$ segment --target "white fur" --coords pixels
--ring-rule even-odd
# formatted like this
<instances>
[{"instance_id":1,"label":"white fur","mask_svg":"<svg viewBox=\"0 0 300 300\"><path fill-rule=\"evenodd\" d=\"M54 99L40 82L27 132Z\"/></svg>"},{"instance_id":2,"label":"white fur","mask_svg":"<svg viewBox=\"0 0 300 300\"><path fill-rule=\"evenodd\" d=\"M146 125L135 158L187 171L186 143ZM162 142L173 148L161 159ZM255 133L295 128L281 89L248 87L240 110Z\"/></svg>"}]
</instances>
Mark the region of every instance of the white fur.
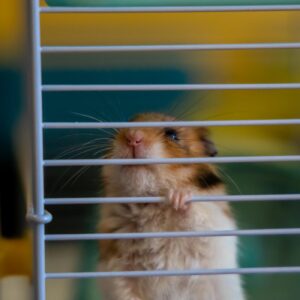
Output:
<instances>
[{"instance_id":1,"label":"white fur","mask_svg":"<svg viewBox=\"0 0 300 300\"><path fill-rule=\"evenodd\" d=\"M226 268L237 268L236 255L237 242L235 237L206 237L202 238L147 239L132 241L125 240L117 242L121 250L119 259L114 258L101 262L101 270L144 270L177 269ZM140 300L243 300L244 298L239 275L224 275L219 276L169 277L163 277L128 279L121 278L102 281L105 286L104 290L105 300L133 300L133 296ZM138 231L142 232L165 231L187 231L229 229L235 229L235 223L222 211L221 207L214 203L193 203L185 216L181 212L177 212L166 204L142 207L132 205L132 217L138 225L134 230L129 222L128 226L123 227L121 231L126 232ZM150 176L151 172L142 169L138 172L128 169L118 178L119 182L127 191L130 196L134 189L134 195L146 192L143 188L150 192L159 186L156 175ZM135 259L128 262L131 257ZM161 185L166 184L161 180ZM134 182L133 187L129 182ZM194 194L198 193L195 189Z\"/></svg>"}]
</instances>

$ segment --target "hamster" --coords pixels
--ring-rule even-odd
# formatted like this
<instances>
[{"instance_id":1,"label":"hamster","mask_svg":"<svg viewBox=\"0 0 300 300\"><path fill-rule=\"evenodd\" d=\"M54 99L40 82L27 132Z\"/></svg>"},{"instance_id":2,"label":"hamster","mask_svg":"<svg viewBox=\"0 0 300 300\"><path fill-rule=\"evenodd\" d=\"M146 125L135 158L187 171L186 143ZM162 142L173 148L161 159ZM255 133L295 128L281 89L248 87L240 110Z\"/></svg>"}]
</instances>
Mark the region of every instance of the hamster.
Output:
<instances>
[{"instance_id":1,"label":"hamster","mask_svg":"<svg viewBox=\"0 0 300 300\"><path fill-rule=\"evenodd\" d=\"M163 164L159 165L113 165L103 166L102 177L106 197L150 196L165 196L166 201L162 203L140 204L104 204L101 208L99 227L100 233L180 231L190 231L236 229L235 221L228 204L224 202L188 202L192 195L225 195L225 188L215 166L208 164ZM236 237L201 237L197 238L162 238L119 240L101 240L99 271L130 271L145 270L237 268L237 242ZM108 278L99 280L104 300L245 300L239 275L213 276L148 277L130 278ZM120 129L113 139L108 158L167 158L216 156L217 152L206 128L171 128L132 128ZM175 121L174 117L155 113L138 114L131 122L163 121Z\"/></svg>"}]
</instances>

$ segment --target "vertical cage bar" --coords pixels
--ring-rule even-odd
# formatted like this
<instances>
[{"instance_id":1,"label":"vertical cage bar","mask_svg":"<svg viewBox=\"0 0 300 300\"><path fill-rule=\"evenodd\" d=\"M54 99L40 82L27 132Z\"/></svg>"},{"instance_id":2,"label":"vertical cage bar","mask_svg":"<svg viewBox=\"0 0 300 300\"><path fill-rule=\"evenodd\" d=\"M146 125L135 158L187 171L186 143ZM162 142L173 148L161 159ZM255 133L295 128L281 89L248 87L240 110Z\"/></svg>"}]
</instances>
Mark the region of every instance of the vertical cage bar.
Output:
<instances>
[{"instance_id":1,"label":"vertical cage bar","mask_svg":"<svg viewBox=\"0 0 300 300\"><path fill-rule=\"evenodd\" d=\"M39 0L28 0L28 28L29 34L28 47L29 45L28 66L28 112L31 138L32 182L32 194L33 210L32 214L36 217L33 223L33 229L34 235L33 239L34 255L34 263L33 300L46 300L45 275L45 225L43 219L45 213L43 200L44 196L43 148L42 110L42 75L41 54Z\"/></svg>"}]
</instances>

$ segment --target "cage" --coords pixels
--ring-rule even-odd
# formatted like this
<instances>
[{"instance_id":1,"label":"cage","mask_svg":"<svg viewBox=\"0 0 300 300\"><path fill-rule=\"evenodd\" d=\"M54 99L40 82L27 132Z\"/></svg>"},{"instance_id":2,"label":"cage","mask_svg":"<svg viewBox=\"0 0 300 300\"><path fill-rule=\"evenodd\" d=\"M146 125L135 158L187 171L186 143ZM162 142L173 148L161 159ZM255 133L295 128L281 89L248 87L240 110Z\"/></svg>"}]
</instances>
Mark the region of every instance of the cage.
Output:
<instances>
[{"instance_id":1,"label":"cage","mask_svg":"<svg viewBox=\"0 0 300 300\"><path fill-rule=\"evenodd\" d=\"M33 227L34 251L34 300L46 300L46 281L124 276L174 276L246 274L285 274L293 282L298 281L299 263L287 261L287 265L244 267L232 269L166 270L148 270L117 272L96 272L46 271L46 244L63 241L89 241L84 248L85 257L89 257L94 268L95 242L104 238L121 239L147 238L210 237L235 236L242 237L274 237L271 243L275 248L278 236L295 238L300 232L297 222L300 196L295 183L281 187L279 181L262 184L275 171L265 163L296 163L292 174L278 168L278 174L289 174L292 183L297 181L297 163L300 159L295 146L289 155L284 154L287 148L274 149L273 144L262 144L261 154L239 155L208 158L145 159L123 160L98 158L103 153L97 148L90 147L86 153L77 153L75 147L57 159L57 144L62 132L74 131L81 144L90 143L90 137L99 129L138 127L156 127L167 126L164 122L128 123L127 118L142 101L148 110L166 110L178 100L184 99L183 107L189 100L193 100L192 92L207 92L200 95L207 98L215 105L210 92L218 93L237 92L236 98L246 95L246 101L256 101L257 92L262 92L270 104L278 91L283 93L279 101L283 103L286 96L295 110L299 109L297 96L300 85L297 81L299 75L296 69L293 82L286 82L278 74L261 83L244 83L244 79L253 79L246 76L239 82L218 83L207 81L211 76L197 73L197 68L192 68L199 52L215 53L220 51L227 52L224 59L208 54L198 63L204 71L210 72L209 64L215 58L217 69L222 64L225 69L230 67L234 57L229 52L244 51L265 59L258 51L297 51L300 43L294 41L270 42L257 41L255 35L251 43L229 43L220 37L218 43L187 43L182 30L180 43L164 43L163 38L157 38L157 44L123 44L110 44L109 31L101 34L106 36L108 43L104 45L77 45L76 41L66 46L44 45L41 40L41 16L64 18L70 14L101 14L110 24L125 14L134 14L136 18L143 16L143 22L151 24L151 15L159 14L160 22L168 15L175 14L172 24L184 20L180 14L194 15L199 13L204 14L242 14L246 12L279 12L278 18L287 17L283 13L299 11L300 6L296 0L281 5L274 1L265 1L264 5L255 5L252 0L241 5L240 1L208 3L194 1L166 6L150 3L146 6L110 6L110 0L101 5L83 7L81 1L61 6L41 6L38 0L31 0L28 7L30 27L28 77L29 96L27 113L25 122L28 129L29 150L25 156L25 168L28 173L24 178L33 178L26 183L28 198L33 201L27 216ZM261 184L260 193L251 194L251 188L246 188L247 194L193 197L193 201L217 201L240 202L250 210L253 203L263 203L262 212L267 214L270 202L291 204L290 208L295 214L279 228L273 223L267 228L190 232L150 232L118 234L103 234L91 232L95 224L82 224L77 234L72 231L73 222L66 226L65 218L77 218L79 214L94 215L94 209L91 205L120 201L129 202L160 202L162 198L100 198L94 184L85 182L87 190L94 189L93 197L74 186L62 196L46 185L49 180L53 182L60 172L60 167L93 167L90 175L97 179L97 167L109 164L199 164L203 163L232 164L234 168L240 164L247 164L249 169L235 172L243 177L265 171L265 176L257 179L256 184ZM278 112L275 119L271 114L261 119L257 118L255 112L247 119L242 119L239 111L234 113L237 119L200 121L192 105L190 113L196 120L175 122L167 125L186 127L204 126L216 128L216 135L220 137L228 127L248 133L248 128L289 128L289 137L298 135L296 127L300 124L297 111L290 115ZM68 64L81 53L89 56L89 65L98 64L100 71L92 71L84 68L57 73L52 70L42 73L42 59L48 55L48 64ZM120 115L112 121L102 121L92 114L95 109L102 111L104 117L113 111ZM122 60L120 56L136 67L144 54L148 55L142 68L121 69ZM98 295L92 295L93 287L81 289L81 299L97 299ZM250 148L255 140L248 139L238 149ZM74 179L86 169L75 169L69 176ZM87 92L92 97L82 110L82 102ZM137 30L142 37L146 28L132 26L131 31ZM78 131L89 130L88 136L78 138ZM272 66L274 60L283 59L282 53L269 61L268 66ZM268 185L278 186L269 193L262 187ZM226 78L226 74L215 73L217 80ZM55 217L46 234L46 225L52 221L52 213ZM252 164L262 164L261 168L251 169ZM285 211L283 206L277 206L275 212ZM196 24L194 19L187 25L189 29ZM68 92L72 95L64 103L63 99ZM76 112L70 116L65 114L66 110ZM260 251L254 247L259 245L254 243L250 249ZM264 24L265 15L262 15L260 24ZM114 33L121 29L121 20ZM56 233L57 228L63 229L63 233ZM254 219L257 212L253 210L251 215ZM254 69L253 76L257 75L258 69ZM243 14L236 20L242 22ZM238 63L242 63L243 58L237 58ZM122 39L122 32L115 36ZM184 57L178 53L190 53ZM167 35L169 31L164 31L161 36ZM192 71L186 72L187 64ZM113 93L124 93L121 97ZM50 205L51 215L46 209ZM232 130L231 137L237 137ZM67 35L75 34L68 30ZM85 22L79 18L80 25ZM225 101L231 101L228 95ZM100 53L102 57L93 56ZM49 267L54 270L57 265ZM61 58L61 54L68 55ZM168 63L161 66L168 59ZM101 92L101 104L99 98Z\"/></svg>"}]
</instances>

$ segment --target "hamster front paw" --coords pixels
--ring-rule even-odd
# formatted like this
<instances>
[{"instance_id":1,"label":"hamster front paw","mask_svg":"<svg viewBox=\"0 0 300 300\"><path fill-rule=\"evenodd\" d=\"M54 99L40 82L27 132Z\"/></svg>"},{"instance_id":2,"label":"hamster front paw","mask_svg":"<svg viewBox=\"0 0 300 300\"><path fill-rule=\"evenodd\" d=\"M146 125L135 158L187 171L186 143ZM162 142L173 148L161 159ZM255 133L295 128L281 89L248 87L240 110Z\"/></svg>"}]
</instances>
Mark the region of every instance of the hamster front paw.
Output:
<instances>
[{"instance_id":1,"label":"hamster front paw","mask_svg":"<svg viewBox=\"0 0 300 300\"><path fill-rule=\"evenodd\" d=\"M192 197L192 193L190 191L184 190L179 190L173 189L169 191L167 195L167 202L172 205L175 210L178 211L183 211L187 210L190 204L189 200L190 201Z\"/></svg>"}]
</instances>

